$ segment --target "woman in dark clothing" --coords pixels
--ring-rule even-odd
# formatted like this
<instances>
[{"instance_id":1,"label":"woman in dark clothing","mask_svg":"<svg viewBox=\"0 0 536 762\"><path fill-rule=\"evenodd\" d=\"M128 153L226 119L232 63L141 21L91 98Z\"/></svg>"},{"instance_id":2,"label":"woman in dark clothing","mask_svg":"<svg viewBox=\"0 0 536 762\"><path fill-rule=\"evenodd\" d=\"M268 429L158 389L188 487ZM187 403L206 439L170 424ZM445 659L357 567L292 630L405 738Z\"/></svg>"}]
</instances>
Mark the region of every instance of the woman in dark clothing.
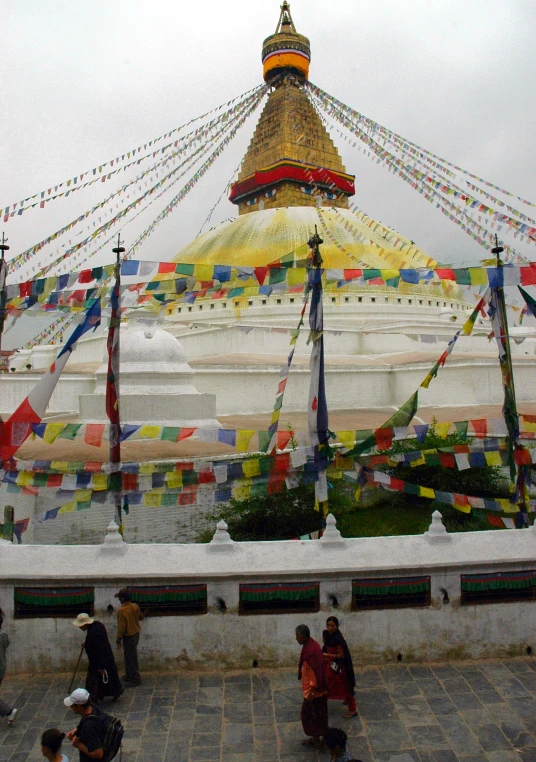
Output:
<instances>
[{"instance_id":1,"label":"woman in dark clothing","mask_svg":"<svg viewBox=\"0 0 536 762\"><path fill-rule=\"evenodd\" d=\"M86 632L86 638L84 646L89 661L86 679L86 689L90 694L92 702L99 701L107 696L112 696L116 700L124 691L119 676L113 652L110 644L105 626L100 622L96 621L87 614L83 613L78 615L73 625Z\"/></svg>"},{"instance_id":2,"label":"woman in dark clothing","mask_svg":"<svg viewBox=\"0 0 536 762\"><path fill-rule=\"evenodd\" d=\"M336 617L332 616L327 619L326 625L327 629L323 631L323 651L326 669L329 699L340 699L348 703L348 711L344 716L347 720L358 715L354 696L355 678L352 660L347 644L339 629L339 622Z\"/></svg>"}]
</instances>

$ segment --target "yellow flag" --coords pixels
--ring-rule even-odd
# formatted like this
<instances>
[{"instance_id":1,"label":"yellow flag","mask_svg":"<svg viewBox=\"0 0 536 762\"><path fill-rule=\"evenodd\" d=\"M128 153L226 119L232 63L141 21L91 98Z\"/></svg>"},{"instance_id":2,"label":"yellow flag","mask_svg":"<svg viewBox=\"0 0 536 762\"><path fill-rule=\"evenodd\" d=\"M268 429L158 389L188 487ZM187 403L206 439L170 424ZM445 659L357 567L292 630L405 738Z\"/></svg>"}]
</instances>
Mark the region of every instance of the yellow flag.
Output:
<instances>
[{"instance_id":1,"label":"yellow flag","mask_svg":"<svg viewBox=\"0 0 536 762\"><path fill-rule=\"evenodd\" d=\"M92 494L92 489L79 489L81 490L76 490L75 494L75 498L76 502L86 502L91 500Z\"/></svg>"},{"instance_id":2,"label":"yellow flag","mask_svg":"<svg viewBox=\"0 0 536 762\"><path fill-rule=\"evenodd\" d=\"M340 431L336 432L336 436L338 440L345 448L349 448L353 447L355 440L355 431Z\"/></svg>"},{"instance_id":3,"label":"yellow flag","mask_svg":"<svg viewBox=\"0 0 536 762\"><path fill-rule=\"evenodd\" d=\"M480 267L472 267L468 268L470 280L472 286L481 285L488 286L488 279L486 270Z\"/></svg>"},{"instance_id":4,"label":"yellow flag","mask_svg":"<svg viewBox=\"0 0 536 762\"><path fill-rule=\"evenodd\" d=\"M431 499L435 499L435 492L433 489L424 487L420 487L419 492L420 496Z\"/></svg>"},{"instance_id":5,"label":"yellow flag","mask_svg":"<svg viewBox=\"0 0 536 762\"><path fill-rule=\"evenodd\" d=\"M499 502L502 508L504 513L518 513L518 505L515 504L506 499L500 499L496 502Z\"/></svg>"},{"instance_id":6,"label":"yellow flag","mask_svg":"<svg viewBox=\"0 0 536 762\"><path fill-rule=\"evenodd\" d=\"M139 434L139 439L155 439L159 437L161 432L162 427L156 426L147 425L141 427Z\"/></svg>"},{"instance_id":7,"label":"yellow flag","mask_svg":"<svg viewBox=\"0 0 536 762\"><path fill-rule=\"evenodd\" d=\"M29 471L22 471L18 474L16 482L18 486L23 486L32 485L33 481L33 472Z\"/></svg>"},{"instance_id":8,"label":"yellow flag","mask_svg":"<svg viewBox=\"0 0 536 762\"><path fill-rule=\"evenodd\" d=\"M250 496L251 487L247 486L241 486L233 489L233 498L239 501L248 499Z\"/></svg>"},{"instance_id":9,"label":"yellow flag","mask_svg":"<svg viewBox=\"0 0 536 762\"><path fill-rule=\"evenodd\" d=\"M287 280L289 287L299 285L304 283L304 272L303 268L289 268L287 271Z\"/></svg>"},{"instance_id":10,"label":"yellow flag","mask_svg":"<svg viewBox=\"0 0 536 762\"><path fill-rule=\"evenodd\" d=\"M51 471L69 472L69 463L65 461L52 461L50 465Z\"/></svg>"},{"instance_id":11,"label":"yellow flag","mask_svg":"<svg viewBox=\"0 0 536 762\"><path fill-rule=\"evenodd\" d=\"M236 449L240 452L247 452L249 444L255 432L254 430L237 430L236 445Z\"/></svg>"},{"instance_id":12,"label":"yellow flag","mask_svg":"<svg viewBox=\"0 0 536 762\"><path fill-rule=\"evenodd\" d=\"M174 488L178 488L182 486L182 472L171 472L166 475L166 480L167 484L170 489Z\"/></svg>"},{"instance_id":13,"label":"yellow flag","mask_svg":"<svg viewBox=\"0 0 536 762\"><path fill-rule=\"evenodd\" d=\"M435 429L436 433L441 439L445 439L448 435L451 423L449 422L444 422L442 423L435 423Z\"/></svg>"},{"instance_id":14,"label":"yellow flag","mask_svg":"<svg viewBox=\"0 0 536 762\"><path fill-rule=\"evenodd\" d=\"M44 441L51 444L55 441L66 425L65 423L54 423L50 424L47 424L43 438Z\"/></svg>"},{"instance_id":15,"label":"yellow flag","mask_svg":"<svg viewBox=\"0 0 536 762\"><path fill-rule=\"evenodd\" d=\"M194 268L194 274L198 281L206 281L213 280L214 274L214 266L210 265L196 264Z\"/></svg>"},{"instance_id":16,"label":"yellow flag","mask_svg":"<svg viewBox=\"0 0 536 762\"><path fill-rule=\"evenodd\" d=\"M242 468L244 476L250 478L260 474L260 465L258 459L252 459L250 460L245 460L242 464Z\"/></svg>"},{"instance_id":17,"label":"yellow flag","mask_svg":"<svg viewBox=\"0 0 536 762\"><path fill-rule=\"evenodd\" d=\"M145 493L143 496L143 505L149 507L161 507L162 495L161 493L156 493L150 492L152 493Z\"/></svg>"},{"instance_id":18,"label":"yellow flag","mask_svg":"<svg viewBox=\"0 0 536 762\"><path fill-rule=\"evenodd\" d=\"M492 466L502 466L502 460L500 452L496 451L492 451L490 452L485 452L484 454L487 465Z\"/></svg>"},{"instance_id":19,"label":"yellow flag","mask_svg":"<svg viewBox=\"0 0 536 762\"><path fill-rule=\"evenodd\" d=\"M108 474L93 474L93 489L96 491L100 491L108 489Z\"/></svg>"}]
</instances>

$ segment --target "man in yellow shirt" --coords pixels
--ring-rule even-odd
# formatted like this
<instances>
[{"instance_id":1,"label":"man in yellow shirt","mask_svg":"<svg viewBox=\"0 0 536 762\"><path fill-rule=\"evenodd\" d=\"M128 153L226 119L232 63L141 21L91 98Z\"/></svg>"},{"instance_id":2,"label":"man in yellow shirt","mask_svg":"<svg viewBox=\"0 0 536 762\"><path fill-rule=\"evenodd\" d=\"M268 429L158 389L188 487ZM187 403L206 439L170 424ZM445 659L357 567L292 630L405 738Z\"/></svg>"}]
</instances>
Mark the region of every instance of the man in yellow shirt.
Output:
<instances>
[{"instance_id":1,"label":"man in yellow shirt","mask_svg":"<svg viewBox=\"0 0 536 762\"><path fill-rule=\"evenodd\" d=\"M124 687L134 687L141 684L138 662L137 649L141 630L140 622L144 617L138 605L132 602L129 591L123 587L115 596L121 603L117 613L118 626L116 643L118 648L123 647L125 670L123 681Z\"/></svg>"}]
</instances>

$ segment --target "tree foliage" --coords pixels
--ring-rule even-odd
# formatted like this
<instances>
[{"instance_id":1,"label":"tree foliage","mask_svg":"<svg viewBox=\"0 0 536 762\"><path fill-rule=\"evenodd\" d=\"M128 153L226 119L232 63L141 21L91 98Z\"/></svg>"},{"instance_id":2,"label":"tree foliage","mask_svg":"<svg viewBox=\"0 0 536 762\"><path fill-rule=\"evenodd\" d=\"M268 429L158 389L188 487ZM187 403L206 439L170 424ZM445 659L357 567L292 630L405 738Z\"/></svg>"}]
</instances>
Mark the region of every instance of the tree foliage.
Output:
<instances>
[{"instance_id":1,"label":"tree foliage","mask_svg":"<svg viewBox=\"0 0 536 762\"><path fill-rule=\"evenodd\" d=\"M405 481L440 491L493 498L506 498L510 496L509 483L504 474L502 467L498 466L465 469L461 471L456 468L449 468L441 466L423 465L418 466L399 465L383 469L392 476ZM462 512L450 505L405 493L384 491L383 502L391 505L406 506L427 504L431 506L431 510L439 510L443 516L443 521L449 531L472 531L490 528L485 515L478 511L473 510L468 514ZM449 434L446 438L438 436L435 426L436 422L434 418L423 443L413 439L395 441L390 449L391 453L405 453L419 450L440 449L466 443L466 438L458 433Z\"/></svg>"},{"instance_id":2,"label":"tree foliage","mask_svg":"<svg viewBox=\"0 0 536 762\"><path fill-rule=\"evenodd\" d=\"M291 490L285 489L283 493L258 497L251 497L245 500L239 501L233 499L206 518L216 522L222 519L228 524L230 536L236 541L259 540L289 540L319 530L322 524L321 514L315 510L315 496L314 485L302 485ZM330 509L337 518L350 509L352 501L351 496L352 489L348 490L342 480L338 480L329 491L329 499Z\"/></svg>"}]
</instances>

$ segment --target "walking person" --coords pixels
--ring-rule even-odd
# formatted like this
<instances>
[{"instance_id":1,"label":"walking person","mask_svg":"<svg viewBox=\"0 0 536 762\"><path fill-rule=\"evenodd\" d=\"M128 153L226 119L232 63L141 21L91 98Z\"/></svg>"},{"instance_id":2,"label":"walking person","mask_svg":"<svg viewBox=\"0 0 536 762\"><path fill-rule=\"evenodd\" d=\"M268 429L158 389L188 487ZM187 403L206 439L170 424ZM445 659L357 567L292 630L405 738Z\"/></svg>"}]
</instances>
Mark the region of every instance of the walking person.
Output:
<instances>
[{"instance_id":1,"label":"walking person","mask_svg":"<svg viewBox=\"0 0 536 762\"><path fill-rule=\"evenodd\" d=\"M80 613L72 624L87 634L84 646L89 661L86 679L86 688L95 703L110 695L115 701L122 695L124 689L119 678L117 667L106 629L102 623L92 618L86 613Z\"/></svg>"},{"instance_id":2,"label":"walking person","mask_svg":"<svg viewBox=\"0 0 536 762\"><path fill-rule=\"evenodd\" d=\"M300 656L298 678L302 683L303 702L301 712L301 721L305 735L311 737L302 741L303 745L321 748L323 744L322 737L328 728L327 682L324 661L321 647L310 635L309 626L301 624L296 629L295 639L302 647Z\"/></svg>"},{"instance_id":3,"label":"walking person","mask_svg":"<svg viewBox=\"0 0 536 762\"><path fill-rule=\"evenodd\" d=\"M51 762L70 762L66 755L61 753L62 742L65 737L65 733L63 733L59 730L54 728L45 731L41 737L41 751L44 758Z\"/></svg>"},{"instance_id":4,"label":"walking person","mask_svg":"<svg viewBox=\"0 0 536 762\"><path fill-rule=\"evenodd\" d=\"M6 672L7 662L7 650L10 644L8 635L2 630L3 622L3 618L0 613L0 687ZM0 699L0 717L6 717L10 727L13 723L18 710Z\"/></svg>"},{"instance_id":5,"label":"walking person","mask_svg":"<svg viewBox=\"0 0 536 762\"><path fill-rule=\"evenodd\" d=\"M328 691L328 699L339 699L348 704L348 711L344 714L344 718L349 719L358 715L354 693L355 687L355 677L351 655L346 642L340 631L338 617L330 616L326 623L326 628L323 632L323 654L326 668Z\"/></svg>"},{"instance_id":6,"label":"walking person","mask_svg":"<svg viewBox=\"0 0 536 762\"><path fill-rule=\"evenodd\" d=\"M74 691L71 695L64 699L64 705L70 708L80 719L79 723L76 728L67 733L67 737L71 740L72 745L79 751L80 762L92 762L103 759L104 753L104 727L98 719L101 713L99 709L91 704L89 691L79 688Z\"/></svg>"},{"instance_id":7,"label":"walking person","mask_svg":"<svg viewBox=\"0 0 536 762\"><path fill-rule=\"evenodd\" d=\"M123 647L125 674L123 678L125 687L135 687L141 684L138 661L137 650L141 630L140 623L143 619L144 615L137 604L132 602L130 594L126 588L122 588L116 595L121 604L117 614L118 625L116 643L118 648Z\"/></svg>"}]
</instances>

